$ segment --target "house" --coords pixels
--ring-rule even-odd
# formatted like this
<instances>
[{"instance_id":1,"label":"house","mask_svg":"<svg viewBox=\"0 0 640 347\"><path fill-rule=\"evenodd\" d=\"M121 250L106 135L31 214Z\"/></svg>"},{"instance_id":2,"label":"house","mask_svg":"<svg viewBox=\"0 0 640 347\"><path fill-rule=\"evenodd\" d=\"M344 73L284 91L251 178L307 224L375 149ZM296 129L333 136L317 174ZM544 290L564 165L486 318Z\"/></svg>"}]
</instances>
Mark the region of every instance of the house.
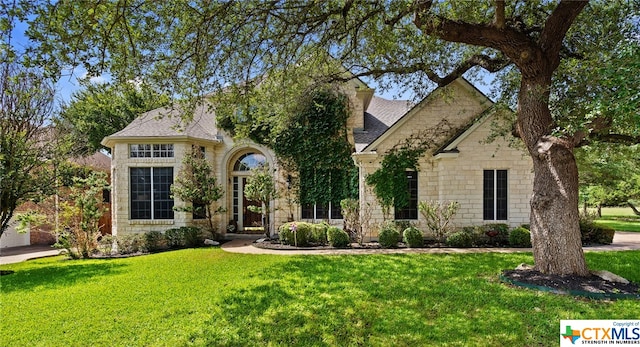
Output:
<instances>
[{"instance_id":1,"label":"house","mask_svg":"<svg viewBox=\"0 0 640 347\"><path fill-rule=\"evenodd\" d=\"M361 207L370 206L371 226L386 219L364 178L378 168L386 152L409 137L428 135L434 129L440 129L433 141L436 146L421 158L418 172L406 172L409 181L410 203L408 207L391 211L392 218L411 221L421 225L416 202L424 200L457 201L461 206L454 222L459 226L499 222L515 226L529 221L529 200L532 189L532 163L523 151L509 146L506 140L499 138L492 142L486 141L492 131L492 122L498 119L499 112L489 99L464 79L459 79L446 87L437 89L415 106L406 101L388 100L375 96L373 90L356 79L343 88L350 101L352 113L347 125L349 138L354 148L353 159L359 169L359 192ZM216 126L214 111L206 103L195 108L193 120L186 124L177 124L180 118L175 110L157 109L143 114L124 129L105 138L102 143L112 149L112 218L114 235L165 230L200 222L191 213L174 211L173 207L185 203L171 197L170 187L181 166L182 157L194 148L199 148L211 164L225 192L220 202L225 211L215 217L220 231L225 232L229 224L235 226L229 230L242 232L260 225L260 216L246 209L252 203L244 197L243 188L252 168L265 163L276 169L274 174L277 181L286 186L287 176L278 169L277 159L270 149L247 140L234 139ZM338 206L294 206L292 213L295 220L325 220L338 225L342 222ZM275 208L271 216L271 231L291 217L285 198L274 201Z\"/></svg>"}]
</instances>

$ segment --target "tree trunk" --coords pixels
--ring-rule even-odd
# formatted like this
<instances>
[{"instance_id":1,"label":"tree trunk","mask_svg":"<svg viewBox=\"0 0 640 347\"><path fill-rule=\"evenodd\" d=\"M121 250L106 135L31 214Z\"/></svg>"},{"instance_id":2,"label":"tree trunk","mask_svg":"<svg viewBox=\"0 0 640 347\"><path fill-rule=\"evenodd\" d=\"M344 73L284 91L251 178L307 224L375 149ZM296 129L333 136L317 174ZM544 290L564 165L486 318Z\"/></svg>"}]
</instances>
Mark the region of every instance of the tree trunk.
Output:
<instances>
[{"instance_id":1,"label":"tree trunk","mask_svg":"<svg viewBox=\"0 0 640 347\"><path fill-rule=\"evenodd\" d=\"M628 201L627 204L633 211L635 215L636 215L640 216L640 212L632 203Z\"/></svg>"},{"instance_id":2,"label":"tree trunk","mask_svg":"<svg viewBox=\"0 0 640 347\"><path fill-rule=\"evenodd\" d=\"M553 121L548 106L551 73L539 72L528 78L523 74L518 106L518 130L528 149L533 160L534 173L533 194L531 200L531 237L535 266L538 271L549 274L571 274L585 276L589 274L583 253L579 225L578 198L578 171L573 151L573 143L550 135L553 125Z\"/></svg>"}]
</instances>

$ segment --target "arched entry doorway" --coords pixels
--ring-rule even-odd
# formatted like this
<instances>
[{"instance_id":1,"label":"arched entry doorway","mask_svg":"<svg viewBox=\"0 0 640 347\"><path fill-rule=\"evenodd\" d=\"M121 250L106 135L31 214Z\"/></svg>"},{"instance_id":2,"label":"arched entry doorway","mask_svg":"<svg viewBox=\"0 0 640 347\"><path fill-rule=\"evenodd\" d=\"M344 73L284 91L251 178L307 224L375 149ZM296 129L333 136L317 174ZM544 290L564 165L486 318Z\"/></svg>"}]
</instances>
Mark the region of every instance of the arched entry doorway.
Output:
<instances>
[{"instance_id":1,"label":"arched entry doorway","mask_svg":"<svg viewBox=\"0 0 640 347\"><path fill-rule=\"evenodd\" d=\"M242 231L247 232L254 231L258 233L262 233L264 229L262 225L261 214L252 211L247 207L252 206L259 206L258 202L248 200L245 196L244 191L244 187L250 174L251 169L268 164L266 157L260 152L254 150L243 153L237 156L233 163L230 174L231 180L231 185L232 199L231 203L232 219L235 223L237 227L237 231Z\"/></svg>"}]
</instances>

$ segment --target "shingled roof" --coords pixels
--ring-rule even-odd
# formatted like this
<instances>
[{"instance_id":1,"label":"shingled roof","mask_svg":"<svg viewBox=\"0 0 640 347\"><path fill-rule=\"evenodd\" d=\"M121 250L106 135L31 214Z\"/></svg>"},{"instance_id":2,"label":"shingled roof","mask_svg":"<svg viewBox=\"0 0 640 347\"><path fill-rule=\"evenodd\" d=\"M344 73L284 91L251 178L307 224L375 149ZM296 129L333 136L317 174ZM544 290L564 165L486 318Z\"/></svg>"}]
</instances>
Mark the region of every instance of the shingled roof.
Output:
<instances>
[{"instance_id":1,"label":"shingled roof","mask_svg":"<svg viewBox=\"0 0 640 347\"><path fill-rule=\"evenodd\" d=\"M374 96L371 101L364 115L364 130L354 132L354 136L356 152L361 152L365 147L376 139L386 131L414 106L407 100L388 100L380 97Z\"/></svg>"},{"instance_id":2,"label":"shingled roof","mask_svg":"<svg viewBox=\"0 0 640 347\"><path fill-rule=\"evenodd\" d=\"M197 106L194 111L193 120L185 125L182 121L179 110L175 109L161 108L153 110L143 114L132 122L122 130L107 137L103 142L108 142L115 140L136 137L186 137L204 140L214 141L218 141L218 131L215 125L215 113L209 108L209 104L205 103Z\"/></svg>"}]
</instances>

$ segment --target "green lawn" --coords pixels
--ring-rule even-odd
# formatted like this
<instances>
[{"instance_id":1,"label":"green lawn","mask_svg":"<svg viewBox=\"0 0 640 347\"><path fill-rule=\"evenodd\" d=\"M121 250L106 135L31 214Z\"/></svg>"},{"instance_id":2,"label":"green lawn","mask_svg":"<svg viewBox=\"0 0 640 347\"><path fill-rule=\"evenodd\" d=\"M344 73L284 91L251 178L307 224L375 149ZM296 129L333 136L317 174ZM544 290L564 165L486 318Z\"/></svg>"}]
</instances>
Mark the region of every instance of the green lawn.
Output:
<instances>
[{"instance_id":1,"label":"green lawn","mask_svg":"<svg viewBox=\"0 0 640 347\"><path fill-rule=\"evenodd\" d=\"M326 256L279 256L231 254L217 249L191 249L124 259L68 261L58 257L2 266L2 270L15 270L14 274L1 277L0 345L5 346L225 346L416 346L420 345L469 346L558 346L560 319L637 319L640 306L639 300L594 301L508 287L497 280L499 272L523 262L532 263L531 254L477 254L445 255L429 254ZM640 282L639 251L586 254L591 269L608 269L635 282Z\"/></svg>"},{"instance_id":2,"label":"green lawn","mask_svg":"<svg viewBox=\"0 0 640 347\"><path fill-rule=\"evenodd\" d=\"M640 216L635 215L631 209L627 207L606 207L602 209L602 218L598 219L595 223L613 228L618 231L625 231L640 232Z\"/></svg>"}]
</instances>

